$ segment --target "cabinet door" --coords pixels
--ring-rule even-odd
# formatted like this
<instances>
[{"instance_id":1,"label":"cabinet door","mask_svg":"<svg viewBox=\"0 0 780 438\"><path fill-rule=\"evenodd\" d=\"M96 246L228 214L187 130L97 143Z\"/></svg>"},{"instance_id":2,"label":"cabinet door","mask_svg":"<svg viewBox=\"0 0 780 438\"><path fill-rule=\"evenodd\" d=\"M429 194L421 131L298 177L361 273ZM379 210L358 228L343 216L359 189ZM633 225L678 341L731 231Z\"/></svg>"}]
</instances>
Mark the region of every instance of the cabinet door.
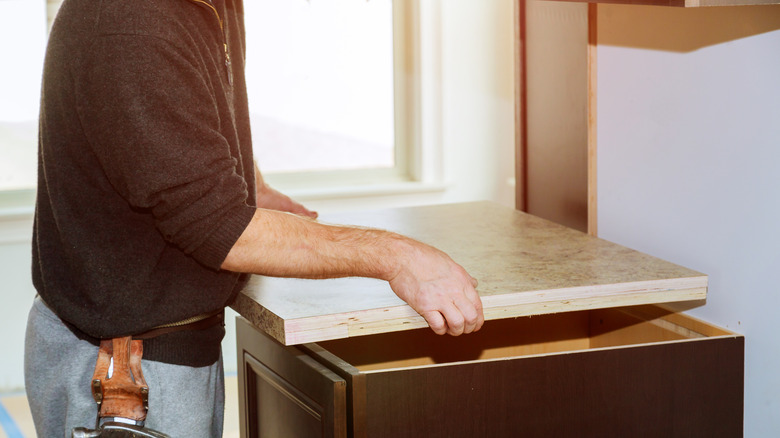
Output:
<instances>
[{"instance_id":1,"label":"cabinet door","mask_svg":"<svg viewBox=\"0 0 780 438\"><path fill-rule=\"evenodd\" d=\"M238 350L239 407L242 438L255 437L346 437L346 384L344 380L296 348L283 346L255 328L240 316L236 323Z\"/></svg>"}]
</instances>

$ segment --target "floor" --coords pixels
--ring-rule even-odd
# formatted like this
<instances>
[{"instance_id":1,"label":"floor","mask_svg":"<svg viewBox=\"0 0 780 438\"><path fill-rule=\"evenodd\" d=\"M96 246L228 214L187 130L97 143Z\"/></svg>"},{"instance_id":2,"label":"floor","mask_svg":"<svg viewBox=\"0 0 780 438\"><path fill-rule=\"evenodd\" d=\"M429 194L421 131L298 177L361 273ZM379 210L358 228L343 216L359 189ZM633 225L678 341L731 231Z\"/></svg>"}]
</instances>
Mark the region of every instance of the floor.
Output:
<instances>
[{"instance_id":1,"label":"floor","mask_svg":"<svg viewBox=\"0 0 780 438\"><path fill-rule=\"evenodd\" d=\"M36 438L32 420L24 393L10 393L8 394L0 394L0 438ZM225 380L226 392L225 420L223 438L239 438L238 393L237 375L227 375Z\"/></svg>"}]
</instances>

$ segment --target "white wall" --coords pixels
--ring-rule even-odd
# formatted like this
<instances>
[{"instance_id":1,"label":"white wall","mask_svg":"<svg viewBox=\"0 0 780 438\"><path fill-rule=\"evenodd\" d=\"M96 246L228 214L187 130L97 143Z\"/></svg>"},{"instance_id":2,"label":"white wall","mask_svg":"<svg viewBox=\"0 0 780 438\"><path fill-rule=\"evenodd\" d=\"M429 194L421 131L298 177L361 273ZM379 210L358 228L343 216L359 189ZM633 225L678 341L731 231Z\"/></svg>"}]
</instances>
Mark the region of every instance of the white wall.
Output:
<instances>
[{"instance_id":1,"label":"white wall","mask_svg":"<svg viewBox=\"0 0 780 438\"><path fill-rule=\"evenodd\" d=\"M693 315L746 335L745 432L747 437L780 436L780 286L776 278L780 267L780 58L780 6L713 8L690 10L653 7L600 5L598 19L598 223L600 236L703 272L711 276L707 305L691 311Z\"/></svg>"},{"instance_id":2,"label":"white wall","mask_svg":"<svg viewBox=\"0 0 780 438\"><path fill-rule=\"evenodd\" d=\"M0 294L2 301L0 308L0 377L0 391L8 389L21 387L23 383L22 355L24 344L24 332L29 306L35 294L31 281L31 265L30 261L32 221L28 214L20 216L7 216L0 221Z\"/></svg>"},{"instance_id":3,"label":"white wall","mask_svg":"<svg viewBox=\"0 0 780 438\"><path fill-rule=\"evenodd\" d=\"M433 150L440 150L442 161L437 172L442 178L444 189L421 193L345 198L335 197L323 198L300 193L306 203L321 212L488 199L512 206L514 201L514 189L508 182L513 176L514 145L513 0L495 0L475 2L470 0L425 0L429 22L428 31L440 29L440 36L430 41L427 53L433 64L426 95L437 102L428 102L438 114L433 115L424 137ZM22 341L27 311L34 295L30 280L30 206L27 202L27 214L4 215L0 204L0 272L2 300L0 311L0 355L0 391L20 388L22 384ZM223 345L227 371L235 370L235 339L230 334Z\"/></svg>"}]
</instances>

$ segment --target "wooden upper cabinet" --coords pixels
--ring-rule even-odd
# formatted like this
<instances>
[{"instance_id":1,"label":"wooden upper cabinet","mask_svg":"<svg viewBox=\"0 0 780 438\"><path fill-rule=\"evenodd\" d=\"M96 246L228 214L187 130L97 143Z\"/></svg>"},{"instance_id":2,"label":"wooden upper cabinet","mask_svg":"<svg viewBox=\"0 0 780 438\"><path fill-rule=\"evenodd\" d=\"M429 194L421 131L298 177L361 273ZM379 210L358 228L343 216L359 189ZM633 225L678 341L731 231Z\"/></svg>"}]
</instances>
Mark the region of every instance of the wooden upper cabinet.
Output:
<instances>
[{"instance_id":1,"label":"wooden upper cabinet","mask_svg":"<svg viewBox=\"0 0 780 438\"><path fill-rule=\"evenodd\" d=\"M780 4L780 0L598 0L594 1L586 0L559 0L566 1L586 3L597 3L637 5L665 6L682 7L698 7L721 6L765 5L772 4ZM557 0L546 0L549 1L559 1Z\"/></svg>"}]
</instances>

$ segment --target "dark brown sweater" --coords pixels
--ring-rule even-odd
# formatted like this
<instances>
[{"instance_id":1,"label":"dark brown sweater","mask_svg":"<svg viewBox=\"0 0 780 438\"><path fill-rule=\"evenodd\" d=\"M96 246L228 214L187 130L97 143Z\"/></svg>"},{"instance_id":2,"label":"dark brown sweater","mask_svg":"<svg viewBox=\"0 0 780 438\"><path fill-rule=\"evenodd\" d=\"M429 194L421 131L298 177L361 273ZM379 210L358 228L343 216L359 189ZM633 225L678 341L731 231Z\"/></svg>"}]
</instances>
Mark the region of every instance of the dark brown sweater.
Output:
<instances>
[{"instance_id":1,"label":"dark brown sweater","mask_svg":"<svg viewBox=\"0 0 780 438\"><path fill-rule=\"evenodd\" d=\"M38 192L33 245L33 281L40 296L79 336L91 340L139 333L155 327L226 307L246 280L237 274L220 270L220 265L255 213L254 173L244 72L243 6L240 0L213 0L215 9L193 0L65 0L52 29L44 69L40 123ZM174 333L145 341L144 359L196 366L212 364L218 357L223 326L205 330ZM232 62L226 63L225 43Z\"/></svg>"}]
</instances>

